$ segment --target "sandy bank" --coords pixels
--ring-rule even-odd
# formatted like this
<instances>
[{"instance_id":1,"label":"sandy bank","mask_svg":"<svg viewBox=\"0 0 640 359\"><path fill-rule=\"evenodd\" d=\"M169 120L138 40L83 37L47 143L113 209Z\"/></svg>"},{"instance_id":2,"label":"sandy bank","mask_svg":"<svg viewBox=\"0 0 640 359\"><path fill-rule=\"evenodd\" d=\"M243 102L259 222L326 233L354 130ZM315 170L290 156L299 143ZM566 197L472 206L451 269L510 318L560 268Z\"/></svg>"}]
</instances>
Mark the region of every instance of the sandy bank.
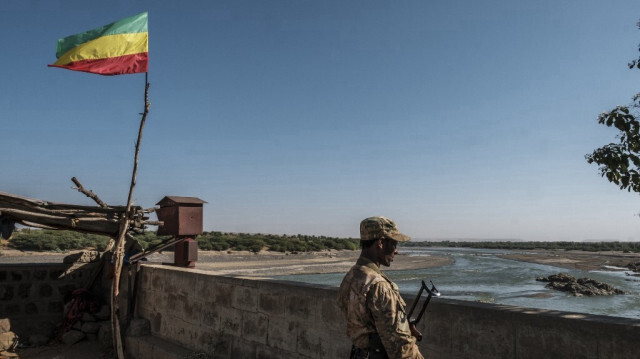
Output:
<instances>
[{"instance_id":1,"label":"sandy bank","mask_svg":"<svg viewBox=\"0 0 640 359\"><path fill-rule=\"evenodd\" d=\"M256 276L263 277L296 274L341 273L346 273L356 261L359 255L360 251L323 251L319 252L288 254L269 252L262 252L258 254L253 254L246 252L200 252L196 268L220 275L249 276ZM453 263L453 259L448 256L426 256L416 257L399 254L389 268L384 268L385 271L429 268L441 266Z\"/></svg>"},{"instance_id":2,"label":"sandy bank","mask_svg":"<svg viewBox=\"0 0 640 359\"><path fill-rule=\"evenodd\" d=\"M341 272L346 273L358 258L360 251L338 250L327 250L329 251L289 253L263 251L257 254L247 251L199 251L195 269L207 271L219 275L258 277L264 277L297 274L337 273ZM0 263L8 264L21 263L62 263L64 257L77 251L63 253L22 251L10 249L2 249L0 253ZM440 256L435 255L415 257L405 255L401 252L395 259L391 266L383 270L400 270L429 268L441 266L453 263L453 259L449 256L444 255ZM173 252L165 252L149 255L147 263L173 263Z\"/></svg>"},{"instance_id":3,"label":"sandy bank","mask_svg":"<svg viewBox=\"0 0 640 359\"><path fill-rule=\"evenodd\" d=\"M209 271L219 275L254 276L259 277L296 274L331 273L346 272L356 261L360 252L344 250L340 251L331 250L327 251L291 253L285 253L264 251L257 254L251 252L235 251L199 251L196 269ZM558 250L534 250L515 252L498 256L502 258L554 266L561 268L584 270L611 270L611 267L626 268L627 264L640 262L640 253L570 251ZM386 271L432 268L451 264L454 260L450 255L434 255L417 257L405 255L401 251L389 268L382 268ZM61 263L64 257L76 251L66 253L21 251L3 248L0 252L0 263ZM173 252L154 253L148 257L150 263L173 263Z\"/></svg>"},{"instance_id":4,"label":"sandy bank","mask_svg":"<svg viewBox=\"0 0 640 359\"><path fill-rule=\"evenodd\" d=\"M500 255L503 258L540 264L556 266L562 268L583 270L587 271L592 270L608 270L613 269L610 267L626 268L628 264L640 262L640 253L604 252L564 251L540 250L519 253Z\"/></svg>"}]
</instances>

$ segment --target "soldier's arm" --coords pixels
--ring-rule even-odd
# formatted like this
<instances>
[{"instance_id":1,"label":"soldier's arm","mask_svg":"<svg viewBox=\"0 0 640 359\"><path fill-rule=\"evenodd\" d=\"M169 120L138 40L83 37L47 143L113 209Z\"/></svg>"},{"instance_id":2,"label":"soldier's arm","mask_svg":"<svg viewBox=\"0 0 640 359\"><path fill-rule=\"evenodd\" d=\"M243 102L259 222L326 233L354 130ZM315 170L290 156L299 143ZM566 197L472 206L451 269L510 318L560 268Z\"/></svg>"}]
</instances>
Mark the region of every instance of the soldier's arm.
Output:
<instances>
[{"instance_id":1,"label":"soldier's arm","mask_svg":"<svg viewBox=\"0 0 640 359\"><path fill-rule=\"evenodd\" d=\"M416 344L410 328L408 319L401 304L397 299L397 295L387 282L380 282L372 287L367 298L367 302L383 345L390 359L423 359Z\"/></svg>"}]
</instances>

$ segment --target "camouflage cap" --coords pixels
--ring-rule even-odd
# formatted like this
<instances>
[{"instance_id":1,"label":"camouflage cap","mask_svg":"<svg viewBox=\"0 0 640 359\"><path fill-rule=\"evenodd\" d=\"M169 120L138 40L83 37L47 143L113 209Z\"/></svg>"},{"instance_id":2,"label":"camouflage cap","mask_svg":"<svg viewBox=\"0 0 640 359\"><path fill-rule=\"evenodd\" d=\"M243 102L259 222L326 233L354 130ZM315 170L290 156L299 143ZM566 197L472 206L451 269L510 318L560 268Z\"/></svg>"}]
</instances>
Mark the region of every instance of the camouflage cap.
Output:
<instances>
[{"instance_id":1,"label":"camouflage cap","mask_svg":"<svg viewBox=\"0 0 640 359\"><path fill-rule=\"evenodd\" d=\"M410 237L399 232L395 222L387 218L379 216L365 218L360 224L361 241L375 240L388 237L399 242L406 242L410 240Z\"/></svg>"}]
</instances>

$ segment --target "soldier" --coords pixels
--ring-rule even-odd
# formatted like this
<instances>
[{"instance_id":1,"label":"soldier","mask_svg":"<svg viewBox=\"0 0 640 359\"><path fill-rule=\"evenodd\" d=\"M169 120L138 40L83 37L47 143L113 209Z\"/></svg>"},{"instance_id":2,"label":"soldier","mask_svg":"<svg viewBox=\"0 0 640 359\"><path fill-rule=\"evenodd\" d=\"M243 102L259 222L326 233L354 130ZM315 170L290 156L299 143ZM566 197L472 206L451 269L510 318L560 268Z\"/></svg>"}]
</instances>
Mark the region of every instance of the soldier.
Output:
<instances>
[{"instance_id":1,"label":"soldier","mask_svg":"<svg viewBox=\"0 0 640 359\"><path fill-rule=\"evenodd\" d=\"M381 272L380 265L388 267L398 252L396 248L398 242L410 241L409 237L399 232L395 223L384 217L371 217L363 220L360 225L361 238L360 242L362 249L360 257L344 278L338 291L338 304L347 320L347 333L352 342L351 359L398 359L402 358L423 359L414 339L421 334L409 322L405 309L406 305L399 293L397 285Z\"/></svg>"}]
</instances>

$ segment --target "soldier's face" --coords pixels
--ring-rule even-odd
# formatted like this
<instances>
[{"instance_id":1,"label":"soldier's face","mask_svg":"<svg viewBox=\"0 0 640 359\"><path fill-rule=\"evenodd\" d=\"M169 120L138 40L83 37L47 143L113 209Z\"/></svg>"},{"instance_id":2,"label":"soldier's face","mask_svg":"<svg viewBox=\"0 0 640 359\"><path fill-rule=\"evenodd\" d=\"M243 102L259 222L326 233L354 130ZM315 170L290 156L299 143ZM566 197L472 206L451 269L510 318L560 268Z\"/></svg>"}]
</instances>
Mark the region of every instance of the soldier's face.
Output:
<instances>
[{"instance_id":1,"label":"soldier's face","mask_svg":"<svg viewBox=\"0 0 640 359\"><path fill-rule=\"evenodd\" d=\"M398 252L396 248L398 242L392 239L387 238L383 242L382 255L382 259L380 263L381 264L387 267L389 267L395 256Z\"/></svg>"}]
</instances>

